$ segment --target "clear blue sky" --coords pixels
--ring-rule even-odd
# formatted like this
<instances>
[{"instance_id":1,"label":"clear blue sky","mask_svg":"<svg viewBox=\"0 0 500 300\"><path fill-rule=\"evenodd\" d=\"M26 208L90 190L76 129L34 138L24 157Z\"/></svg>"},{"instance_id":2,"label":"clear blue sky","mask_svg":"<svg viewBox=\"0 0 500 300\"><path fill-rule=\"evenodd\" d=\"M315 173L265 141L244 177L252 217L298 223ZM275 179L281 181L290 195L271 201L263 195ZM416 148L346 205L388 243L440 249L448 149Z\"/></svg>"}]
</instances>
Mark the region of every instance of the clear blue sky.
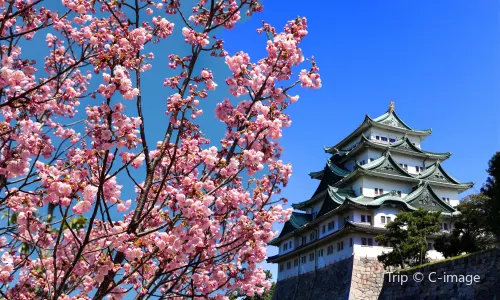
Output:
<instances>
[{"instance_id":1,"label":"clear blue sky","mask_svg":"<svg viewBox=\"0 0 500 300\"><path fill-rule=\"evenodd\" d=\"M500 92L500 2L491 0L477 1L454 0L442 1L275 1L265 0L263 12L237 26L233 32L225 33L226 47L231 55L240 50L248 51L254 61L265 55L265 37L255 32L263 19L280 29L289 20L299 16L308 17L309 34L302 44L306 56L314 55L319 66L324 88L317 90L300 90L300 100L289 108L293 125L284 131L282 142L285 149L283 160L292 163L294 175L283 194L292 203L309 199L319 182L309 179L308 172L322 169L328 156L323 152L323 146L333 145L357 127L367 113L373 118L385 112L390 100L395 100L397 113L411 126L418 129L433 128L434 132L422 145L424 149L432 151L450 151L454 154L444 165L451 175L462 181L475 181L477 191L486 177L487 162L494 152L500 150L499 104ZM162 138L168 121L165 115L166 99L172 91L162 87L163 79L174 74L166 65L168 54L188 51L181 39L172 37L159 44L160 49L156 49L152 70L145 73L142 87L148 142L152 145ZM214 60L202 58L200 66L213 69L219 88L200 104L205 108L205 115L199 119L205 132L216 145L224 129L223 123L214 122L215 103L227 96L224 80L229 73L222 59ZM32 44L22 49L25 55L37 57L40 65L46 52ZM124 199L134 198L132 185L124 185ZM181 21L175 16L168 16L176 25L174 34L178 35L182 27ZM45 49L45 32L36 36L35 43ZM86 105L98 105L103 99L82 101L81 113ZM135 102L124 102L134 116ZM278 250L271 246L267 253L272 256ZM277 267L263 264L275 274ZM48 1L45 5L57 7L59 3Z\"/></svg>"},{"instance_id":2,"label":"clear blue sky","mask_svg":"<svg viewBox=\"0 0 500 300\"><path fill-rule=\"evenodd\" d=\"M323 81L323 89L311 91L300 91L301 99L289 109L293 125L285 130L282 142L285 149L283 160L293 163L293 176L283 195L293 203L309 199L319 182L309 179L308 172L322 169L327 157L321 147L334 144L357 127L367 113L373 118L385 112L391 99L395 101L396 110L406 123L417 129L433 128L433 134L424 141L422 148L432 151L452 151L452 157L444 163L445 169L459 180L476 182L476 186L468 192L477 191L486 177L487 162L494 152L500 150L500 21L500 1L442 1L264 1L264 12L255 16L228 35L226 45L230 53L242 49L257 57L263 54L263 46L254 33L262 19L280 28L288 20L298 15L308 17L309 34L303 44L305 56L315 55ZM267 255L274 255L278 249L271 246ZM276 274L276 266L264 264Z\"/></svg>"}]
</instances>

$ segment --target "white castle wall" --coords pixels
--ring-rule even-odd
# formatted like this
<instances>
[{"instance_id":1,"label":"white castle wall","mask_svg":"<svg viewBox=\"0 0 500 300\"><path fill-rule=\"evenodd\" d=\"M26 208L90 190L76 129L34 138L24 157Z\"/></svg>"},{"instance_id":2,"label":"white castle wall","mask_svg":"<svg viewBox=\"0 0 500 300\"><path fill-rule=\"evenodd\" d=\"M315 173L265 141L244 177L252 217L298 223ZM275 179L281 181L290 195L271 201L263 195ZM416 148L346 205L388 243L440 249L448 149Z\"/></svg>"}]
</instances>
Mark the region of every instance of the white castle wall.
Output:
<instances>
[{"instance_id":1,"label":"white castle wall","mask_svg":"<svg viewBox=\"0 0 500 300\"><path fill-rule=\"evenodd\" d=\"M375 140L377 136L391 138L396 140L401 139L404 135L404 133L402 133L391 131L386 130L378 128L371 128L366 131L365 136L369 137L371 139ZM420 148L421 140L419 136L408 135L409 140L413 143L418 147Z\"/></svg>"},{"instance_id":2,"label":"white castle wall","mask_svg":"<svg viewBox=\"0 0 500 300\"><path fill-rule=\"evenodd\" d=\"M433 189L440 198L444 197L449 198L450 198L450 204L453 206L455 206L459 204L459 195L457 190L456 189L441 187L432 186Z\"/></svg>"},{"instance_id":3,"label":"white castle wall","mask_svg":"<svg viewBox=\"0 0 500 300\"><path fill-rule=\"evenodd\" d=\"M381 216L385 216L386 218L386 223L387 221L387 217L391 217L391 220L395 220L396 216L396 214L400 212L400 209L396 208L386 207L382 207L373 211L374 215L374 221L373 225L376 227L385 227L386 224L381 223Z\"/></svg>"},{"instance_id":4,"label":"white castle wall","mask_svg":"<svg viewBox=\"0 0 500 300\"><path fill-rule=\"evenodd\" d=\"M355 192L359 192L359 187L363 186L362 187L363 191L363 195L367 197L373 197L377 196L375 193L375 188L382 188L384 194L393 190L401 191L403 197L410 193L412 189L412 183L408 182L408 183L400 181L388 181L387 179L370 177L365 177L353 182L352 186ZM358 186L354 185L359 181Z\"/></svg>"},{"instance_id":5,"label":"white castle wall","mask_svg":"<svg viewBox=\"0 0 500 300\"><path fill-rule=\"evenodd\" d=\"M326 219L319 224L319 237L321 238L330 234L338 230L339 228L340 221L339 216L335 215ZM330 221L334 221L334 226L332 230L328 230L328 223L332 222ZM324 225L326 229L325 233L324 234L322 229Z\"/></svg>"}]
</instances>

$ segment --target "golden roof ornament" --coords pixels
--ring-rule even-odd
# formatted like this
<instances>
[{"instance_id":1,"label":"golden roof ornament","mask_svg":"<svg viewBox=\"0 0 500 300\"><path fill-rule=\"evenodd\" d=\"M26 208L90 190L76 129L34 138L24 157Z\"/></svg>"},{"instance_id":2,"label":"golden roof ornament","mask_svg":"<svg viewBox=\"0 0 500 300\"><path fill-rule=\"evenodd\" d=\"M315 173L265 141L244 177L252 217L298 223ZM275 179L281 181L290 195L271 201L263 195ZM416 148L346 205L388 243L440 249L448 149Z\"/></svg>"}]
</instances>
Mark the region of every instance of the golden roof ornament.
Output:
<instances>
[{"instance_id":1,"label":"golden roof ornament","mask_svg":"<svg viewBox=\"0 0 500 300\"><path fill-rule=\"evenodd\" d=\"M394 111L395 106L394 101L390 101L390 103L389 107L388 112L391 113Z\"/></svg>"}]
</instances>

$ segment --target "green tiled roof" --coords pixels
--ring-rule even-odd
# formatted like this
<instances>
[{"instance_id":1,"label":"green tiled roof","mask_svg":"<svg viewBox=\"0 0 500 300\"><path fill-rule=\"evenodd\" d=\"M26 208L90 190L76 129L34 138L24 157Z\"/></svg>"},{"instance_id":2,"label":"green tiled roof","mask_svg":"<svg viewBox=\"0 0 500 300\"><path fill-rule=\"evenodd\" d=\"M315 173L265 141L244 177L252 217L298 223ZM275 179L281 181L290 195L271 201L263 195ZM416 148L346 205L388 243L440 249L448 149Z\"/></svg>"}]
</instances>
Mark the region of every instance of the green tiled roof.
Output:
<instances>
[{"instance_id":1,"label":"green tiled roof","mask_svg":"<svg viewBox=\"0 0 500 300\"><path fill-rule=\"evenodd\" d=\"M437 181L435 180L441 181L445 181L456 184L460 184L460 182L446 172L441 165L440 161L437 161L437 162L428 167L427 168L423 173L418 176L419 179L427 179Z\"/></svg>"},{"instance_id":2,"label":"green tiled roof","mask_svg":"<svg viewBox=\"0 0 500 300\"><path fill-rule=\"evenodd\" d=\"M387 112L382 115L372 120L381 123L386 122L389 120L393 120L395 121L394 124L397 122L397 127L398 126L400 126L409 130L413 130L413 129L403 122L399 117L394 110L388 110ZM396 125L394 125L392 126L396 126Z\"/></svg>"},{"instance_id":3,"label":"green tiled roof","mask_svg":"<svg viewBox=\"0 0 500 300\"><path fill-rule=\"evenodd\" d=\"M321 208L318 214L318 218L323 215L336 208L344 203L346 197L355 197L355 191L348 189L342 189L330 186L329 186L327 190L327 197L325 197Z\"/></svg>"},{"instance_id":4,"label":"green tiled roof","mask_svg":"<svg viewBox=\"0 0 500 300\"><path fill-rule=\"evenodd\" d=\"M291 217L289 221L295 228L298 228L311 221L311 214L301 213L297 212L293 212Z\"/></svg>"},{"instance_id":5,"label":"green tiled roof","mask_svg":"<svg viewBox=\"0 0 500 300\"><path fill-rule=\"evenodd\" d=\"M423 182L413 191L404 198L405 202L417 208L423 208L430 211L441 211L447 213L455 214L458 212L451 205L444 201L437 195L428 182Z\"/></svg>"},{"instance_id":6,"label":"green tiled roof","mask_svg":"<svg viewBox=\"0 0 500 300\"><path fill-rule=\"evenodd\" d=\"M324 215L331 215L338 211L351 207L358 208L375 209L387 205L391 206L396 205L408 211L415 210L422 208L431 211L441 211L443 215L449 216L459 214L454 208L440 198L434 191L428 181L420 184L409 194L404 197L399 197L395 190L373 198L362 196L355 196L354 191L332 187L328 189L327 197L325 197L323 205L316 219L311 219L311 214L303 214L305 218L296 222L296 216L292 215L291 221L286 222L284 228L279 237L270 242L269 244L275 244L280 242L280 238L297 230L304 225L311 226L321 220ZM301 224L301 226L295 226Z\"/></svg>"},{"instance_id":7,"label":"green tiled roof","mask_svg":"<svg viewBox=\"0 0 500 300\"><path fill-rule=\"evenodd\" d=\"M324 170L319 171L311 172L308 175L313 179L322 179L322 178L324 174Z\"/></svg>"},{"instance_id":8,"label":"green tiled roof","mask_svg":"<svg viewBox=\"0 0 500 300\"><path fill-rule=\"evenodd\" d=\"M312 220L312 218L311 214L302 213L298 212L293 212L290 218L285 224L279 236L270 242L269 241L270 244L291 232L292 232L303 226Z\"/></svg>"},{"instance_id":9,"label":"green tiled roof","mask_svg":"<svg viewBox=\"0 0 500 300\"><path fill-rule=\"evenodd\" d=\"M345 170L346 169L340 167L330 160L328 160L327 163L327 165L332 172L337 175L343 177L347 176L350 172L351 171Z\"/></svg>"},{"instance_id":10,"label":"green tiled roof","mask_svg":"<svg viewBox=\"0 0 500 300\"><path fill-rule=\"evenodd\" d=\"M450 152L437 152L425 151L419 148L412 143L409 139L407 134L405 134L402 138L396 141L397 142L390 143L388 147L391 149L396 149L400 150L407 149L411 151L419 153L426 154L429 156L438 156L447 158L452 155L451 154Z\"/></svg>"},{"instance_id":11,"label":"green tiled roof","mask_svg":"<svg viewBox=\"0 0 500 300\"><path fill-rule=\"evenodd\" d=\"M426 151L419 148L412 143L409 139L407 133L400 139L395 142L391 143L384 143L371 140L363 134L361 134L360 140L355 146L348 150L342 150L343 155L338 156L341 157L338 161L345 161L349 159L354 154L363 149L367 147L387 150L388 149L393 152L413 155L421 157L425 157L437 159L441 160L445 160L451 156L451 152L436 152ZM325 152L335 155L340 152L337 150L332 150L332 147L324 147Z\"/></svg>"},{"instance_id":12,"label":"green tiled roof","mask_svg":"<svg viewBox=\"0 0 500 300\"><path fill-rule=\"evenodd\" d=\"M452 177L443 170L439 162L431 166L422 174L415 175L409 173L403 168L393 159L389 150L387 150L381 157L371 162L362 165L357 162L355 170L334 184L337 187L342 187L355 178L362 175L377 176L418 183L422 181L428 181L434 185L457 188L459 192L465 191L474 185L474 182L461 183Z\"/></svg>"},{"instance_id":13,"label":"green tiled roof","mask_svg":"<svg viewBox=\"0 0 500 300\"><path fill-rule=\"evenodd\" d=\"M330 147L324 147L326 152L333 151L333 149L343 149L343 146L354 138L360 135L363 131L372 126L401 132L413 135L422 136L427 136L432 133L432 129L420 130L413 129L401 120L394 110L390 110L378 117L373 119L366 115L363 121L354 131L341 141L334 146Z\"/></svg>"},{"instance_id":14,"label":"green tiled roof","mask_svg":"<svg viewBox=\"0 0 500 300\"><path fill-rule=\"evenodd\" d=\"M344 177L346 176L351 172L343 168L337 165L330 159L327 162L327 166L330 171L335 175L339 176L340 177ZM326 168L324 170L313 172L311 172L308 174L311 178L316 179L322 179Z\"/></svg>"},{"instance_id":15,"label":"green tiled roof","mask_svg":"<svg viewBox=\"0 0 500 300\"><path fill-rule=\"evenodd\" d=\"M371 170L380 172L385 173L394 174L406 177L414 177L410 174L403 168L393 159L389 150L386 150L382 156L375 160L367 163L363 165L356 161L356 167L363 170Z\"/></svg>"}]
</instances>

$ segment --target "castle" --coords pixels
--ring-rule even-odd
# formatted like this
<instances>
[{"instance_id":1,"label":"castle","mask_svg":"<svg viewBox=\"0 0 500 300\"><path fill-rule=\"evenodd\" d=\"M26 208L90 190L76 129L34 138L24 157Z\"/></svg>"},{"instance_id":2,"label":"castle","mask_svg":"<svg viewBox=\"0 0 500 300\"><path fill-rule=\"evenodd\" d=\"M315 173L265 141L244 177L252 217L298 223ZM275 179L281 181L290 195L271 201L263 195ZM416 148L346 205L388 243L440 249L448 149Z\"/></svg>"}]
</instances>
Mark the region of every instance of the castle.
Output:
<instances>
[{"instance_id":1,"label":"castle","mask_svg":"<svg viewBox=\"0 0 500 300\"><path fill-rule=\"evenodd\" d=\"M453 227L453 219L457 212L454 207L459 204L459 194L473 186L472 182L460 183L443 169L441 162L452 156L450 152L441 153L422 150L421 143L431 134L432 130L417 130L410 127L401 120L394 110L394 103L393 101L385 114L373 119L367 115L362 123L350 134L334 146L324 148L325 152L331 154L323 170L310 173L311 178L319 180L319 185L310 199L293 205L294 211L277 238L268 244L279 247L279 254L268 258L268 262L278 264L278 281L308 273L349 258L375 258L382 253L393 250L387 245L378 245L373 237L386 231L385 225L395 219L397 213L401 211L411 211L421 208L431 211L441 211L443 216L442 231L450 231ZM429 259L442 259L441 254L433 249L433 242L430 238L428 255Z\"/></svg>"}]
</instances>

